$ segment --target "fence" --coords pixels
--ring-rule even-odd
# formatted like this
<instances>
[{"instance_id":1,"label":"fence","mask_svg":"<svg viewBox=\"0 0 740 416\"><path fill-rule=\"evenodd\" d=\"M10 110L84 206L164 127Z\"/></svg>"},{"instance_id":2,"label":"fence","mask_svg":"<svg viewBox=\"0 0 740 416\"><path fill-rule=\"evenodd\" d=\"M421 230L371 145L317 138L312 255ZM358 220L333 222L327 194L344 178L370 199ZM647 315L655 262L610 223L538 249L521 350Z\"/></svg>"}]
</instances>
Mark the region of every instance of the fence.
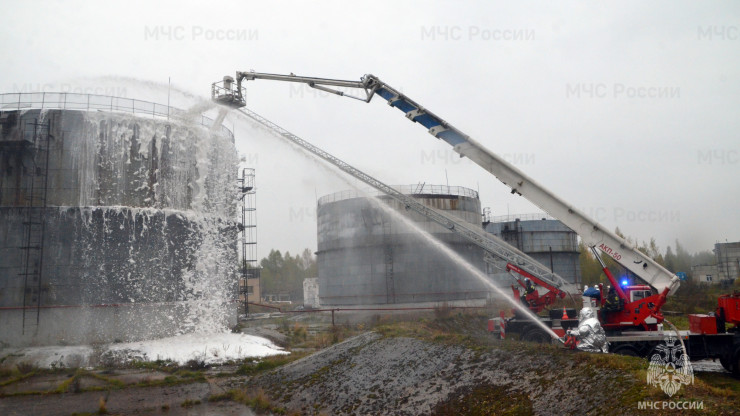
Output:
<instances>
[{"instance_id":1,"label":"fence","mask_svg":"<svg viewBox=\"0 0 740 416\"><path fill-rule=\"evenodd\" d=\"M366 307L338 307L311 309L295 310L283 310L283 308L271 305L249 302L250 305L275 310L280 314L293 314L320 313L331 312L331 318L332 326L336 326L335 319L335 313L368 312L392 312L429 311L442 312L454 310L483 310L490 309L490 306L451 306L444 303L438 306L428 307L395 307L391 306L385 307L376 307L372 308Z\"/></svg>"},{"instance_id":2,"label":"fence","mask_svg":"<svg viewBox=\"0 0 740 416\"><path fill-rule=\"evenodd\" d=\"M513 214L509 215L493 216L489 214L485 216L484 221L487 222L499 223L500 222L512 222L518 220L524 221L539 220L554 220L555 218L545 213L532 213L530 214Z\"/></svg>"},{"instance_id":3,"label":"fence","mask_svg":"<svg viewBox=\"0 0 740 416\"><path fill-rule=\"evenodd\" d=\"M10 93L0 94L0 111L39 109L54 109L88 111L99 111L118 112L170 119L185 120L192 120L207 128L213 126L214 120L201 114L193 115L181 109L151 102L133 99L102 95L71 93L38 92L40 93ZM234 136L232 131L221 124L220 132L233 140Z\"/></svg>"},{"instance_id":4,"label":"fence","mask_svg":"<svg viewBox=\"0 0 740 416\"><path fill-rule=\"evenodd\" d=\"M478 199L478 192L468 188L458 186L430 185L418 184L420 185L394 185L392 188L406 195L447 195L468 197ZM332 194L321 197L318 202L319 205L354 198L381 196L386 194L374 189L368 189L363 191L350 190L337 192Z\"/></svg>"}]
</instances>

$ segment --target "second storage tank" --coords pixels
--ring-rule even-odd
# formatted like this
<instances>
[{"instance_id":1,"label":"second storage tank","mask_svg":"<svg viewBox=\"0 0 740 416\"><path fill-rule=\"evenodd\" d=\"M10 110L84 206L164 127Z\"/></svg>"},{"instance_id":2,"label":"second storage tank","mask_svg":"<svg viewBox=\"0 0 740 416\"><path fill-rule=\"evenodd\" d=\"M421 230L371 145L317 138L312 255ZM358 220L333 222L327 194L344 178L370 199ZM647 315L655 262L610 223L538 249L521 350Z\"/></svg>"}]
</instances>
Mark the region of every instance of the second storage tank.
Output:
<instances>
[{"instance_id":1,"label":"second storage tank","mask_svg":"<svg viewBox=\"0 0 740 416\"><path fill-rule=\"evenodd\" d=\"M404 209L394 200L386 196L370 197L351 191L346 191L324 196L318 200L318 248L317 257L319 281L319 295L322 305L361 305L451 301L487 298L489 293L485 284L472 277L470 273L434 248L417 232L404 223L403 218L407 218L461 255L465 260L480 270L484 270L482 250L420 215ZM481 225L480 202L476 191L462 187L412 185L394 187L400 191L417 199L429 206L446 211L478 227ZM390 211L401 213L401 218Z\"/></svg>"},{"instance_id":2,"label":"second storage tank","mask_svg":"<svg viewBox=\"0 0 740 416\"><path fill-rule=\"evenodd\" d=\"M545 214L527 214L525 215L513 215L487 218L484 224L485 230L495 235L528 255L569 282L581 286L581 276L577 234L561 222L550 217ZM510 284L511 280L506 274L499 271L490 271L496 276L496 280L502 284Z\"/></svg>"}]
</instances>

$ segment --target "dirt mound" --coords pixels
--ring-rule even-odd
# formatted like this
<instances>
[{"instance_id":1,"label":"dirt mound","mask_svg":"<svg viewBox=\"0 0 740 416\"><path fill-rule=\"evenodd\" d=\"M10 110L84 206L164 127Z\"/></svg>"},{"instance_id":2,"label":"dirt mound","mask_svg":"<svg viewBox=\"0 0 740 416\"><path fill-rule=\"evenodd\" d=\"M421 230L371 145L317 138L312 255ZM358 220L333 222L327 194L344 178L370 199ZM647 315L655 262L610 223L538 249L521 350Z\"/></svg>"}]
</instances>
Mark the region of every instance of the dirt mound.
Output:
<instances>
[{"instance_id":1,"label":"dirt mound","mask_svg":"<svg viewBox=\"0 0 740 416\"><path fill-rule=\"evenodd\" d=\"M272 399L291 409L300 409L305 414L324 412L331 414L456 414L465 409L473 412L478 408L516 414L603 414L604 408L615 414L629 413L618 400L627 389L639 382L628 375L614 370L591 369L588 363L566 358L570 353L545 347L542 354L527 353L510 348L476 348L404 337L388 338L375 333L365 333L251 380L250 386L263 388Z\"/></svg>"}]
</instances>

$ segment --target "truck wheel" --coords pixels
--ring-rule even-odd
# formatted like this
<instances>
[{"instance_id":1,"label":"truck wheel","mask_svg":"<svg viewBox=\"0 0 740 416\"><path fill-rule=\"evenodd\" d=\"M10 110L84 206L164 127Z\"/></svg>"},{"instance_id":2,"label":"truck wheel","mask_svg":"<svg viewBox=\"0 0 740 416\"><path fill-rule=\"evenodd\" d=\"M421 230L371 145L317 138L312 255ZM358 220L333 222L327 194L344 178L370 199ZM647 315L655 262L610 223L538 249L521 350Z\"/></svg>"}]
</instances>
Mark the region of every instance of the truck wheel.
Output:
<instances>
[{"instance_id":1,"label":"truck wheel","mask_svg":"<svg viewBox=\"0 0 740 416\"><path fill-rule=\"evenodd\" d=\"M550 343L551 336L541 329L537 328L533 328L528 330L522 335L521 340L523 341L537 343Z\"/></svg>"},{"instance_id":2,"label":"truck wheel","mask_svg":"<svg viewBox=\"0 0 740 416\"><path fill-rule=\"evenodd\" d=\"M733 376L737 378L740 378L740 348L738 348L735 352L732 361L732 365L733 363L732 369L727 369L732 372Z\"/></svg>"},{"instance_id":3,"label":"truck wheel","mask_svg":"<svg viewBox=\"0 0 740 416\"><path fill-rule=\"evenodd\" d=\"M731 360L732 359L725 356L723 356L719 358L719 360L721 364L724 369L730 372L732 372Z\"/></svg>"}]
</instances>

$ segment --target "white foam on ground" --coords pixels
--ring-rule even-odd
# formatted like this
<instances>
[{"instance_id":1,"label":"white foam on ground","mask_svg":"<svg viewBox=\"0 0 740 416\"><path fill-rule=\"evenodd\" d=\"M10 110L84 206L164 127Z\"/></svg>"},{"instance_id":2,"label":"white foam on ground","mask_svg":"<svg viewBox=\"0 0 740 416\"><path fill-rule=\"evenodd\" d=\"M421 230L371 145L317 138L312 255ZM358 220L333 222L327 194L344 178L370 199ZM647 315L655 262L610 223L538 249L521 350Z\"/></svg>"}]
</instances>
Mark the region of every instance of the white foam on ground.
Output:
<instances>
[{"instance_id":1,"label":"white foam on ground","mask_svg":"<svg viewBox=\"0 0 740 416\"><path fill-rule=\"evenodd\" d=\"M91 365L90 360L95 351L91 346L60 346L30 347L19 349L8 349L0 350L0 357L4 358L3 362L3 366L10 366L22 363L31 364L35 367L40 368L69 368L88 367Z\"/></svg>"},{"instance_id":2,"label":"white foam on ground","mask_svg":"<svg viewBox=\"0 0 740 416\"><path fill-rule=\"evenodd\" d=\"M173 337L146 341L116 344L109 346L109 350L113 352L120 351L125 352L132 358L144 361L169 360L182 364L192 360L202 361L208 364L218 364L233 360L238 360L251 357L257 358L288 353L275 345L267 339L251 335L228 333L208 334L193 333Z\"/></svg>"},{"instance_id":3,"label":"white foam on ground","mask_svg":"<svg viewBox=\"0 0 740 416\"><path fill-rule=\"evenodd\" d=\"M248 358L261 358L274 355L290 354L267 339L251 335L231 333L193 333L173 337L151 340L95 346L54 346L0 349L0 359L3 359L3 367L21 363L28 363L40 368L69 368L95 366L100 356L112 354L120 361L145 361L170 360L181 365L191 360L201 361L210 365Z\"/></svg>"}]
</instances>

